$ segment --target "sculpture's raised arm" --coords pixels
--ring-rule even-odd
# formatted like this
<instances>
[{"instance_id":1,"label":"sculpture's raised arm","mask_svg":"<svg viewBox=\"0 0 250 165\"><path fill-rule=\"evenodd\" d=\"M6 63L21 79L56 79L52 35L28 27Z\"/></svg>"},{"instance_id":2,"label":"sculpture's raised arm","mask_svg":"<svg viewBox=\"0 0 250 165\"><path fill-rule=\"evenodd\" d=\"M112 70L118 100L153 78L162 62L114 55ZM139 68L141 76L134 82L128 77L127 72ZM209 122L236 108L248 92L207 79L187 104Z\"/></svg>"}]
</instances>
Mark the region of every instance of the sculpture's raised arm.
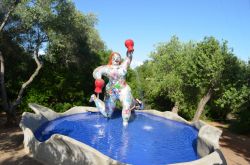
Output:
<instances>
[{"instance_id":1,"label":"sculpture's raised arm","mask_svg":"<svg viewBox=\"0 0 250 165\"><path fill-rule=\"evenodd\" d=\"M121 66L125 69L127 70L130 65L132 61L133 56L133 52L131 52L127 51L125 60L122 62Z\"/></svg>"},{"instance_id":2,"label":"sculpture's raised arm","mask_svg":"<svg viewBox=\"0 0 250 165\"><path fill-rule=\"evenodd\" d=\"M131 64L134 50L134 44L133 40L129 39L125 41L125 45L127 48L126 58L125 59L122 64L121 64L124 69L127 69L130 65Z\"/></svg>"}]
</instances>

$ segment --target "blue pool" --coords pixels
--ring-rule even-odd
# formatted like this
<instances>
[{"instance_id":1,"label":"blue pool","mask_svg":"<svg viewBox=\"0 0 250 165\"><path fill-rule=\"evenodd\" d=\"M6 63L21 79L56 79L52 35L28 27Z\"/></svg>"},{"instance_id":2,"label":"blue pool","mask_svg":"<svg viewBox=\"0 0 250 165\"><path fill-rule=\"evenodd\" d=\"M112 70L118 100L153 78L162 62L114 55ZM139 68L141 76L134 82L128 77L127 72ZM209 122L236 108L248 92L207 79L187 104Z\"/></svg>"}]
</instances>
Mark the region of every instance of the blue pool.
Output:
<instances>
[{"instance_id":1,"label":"blue pool","mask_svg":"<svg viewBox=\"0 0 250 165\"><path fill-rule=\"evenodd\" d=\"M45 123L35 131L35 137L42 142L48 139L54 134L60 134L68 136L84 143L96 149L109 157L124 163L142 165L157 165L190 161L199 159L196 149L198 132L195 128L185 124L149 114L140 112L133 113L129 124L125 129L123 126L120 111L116 111L111 120L103 117L100 113L90 113L92 112L71 115L69 116L59 118L49 122Z\"/></svg>"}]
</instances>

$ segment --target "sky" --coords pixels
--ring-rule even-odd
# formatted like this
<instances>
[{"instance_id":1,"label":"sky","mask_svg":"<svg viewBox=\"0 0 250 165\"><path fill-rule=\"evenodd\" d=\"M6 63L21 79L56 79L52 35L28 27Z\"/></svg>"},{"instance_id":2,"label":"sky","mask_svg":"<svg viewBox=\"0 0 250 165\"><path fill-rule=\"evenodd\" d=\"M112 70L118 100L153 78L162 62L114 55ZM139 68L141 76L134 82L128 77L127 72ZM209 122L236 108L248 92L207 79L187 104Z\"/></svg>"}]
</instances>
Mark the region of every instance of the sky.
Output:
<instances>
[{"instance_id":1,"label":"sky","mask_svg":"<svg viewBox=\"0 0 250 165\"><path fill-rule=\"evenodd\" d=\"M73 0L78 10L85 14L92 13L96 15L98 20L96 27L107 48L120 53L124 57L126 53L126 49L124 43L126 39L133 39L135 43L133 60L131 66L133 68L138 65L142 64L142 62L149 59L150 52L154 51L158 43L164 42L168 42L173 35L177 36L181 42L187 42L191 40L197 42L202 41L205 36L213 36L220 41L228 41L228 46L233 49L234 54L242 60L246 61L250 60L250 0L119 0Z\"/></svg>"}]
</instances>

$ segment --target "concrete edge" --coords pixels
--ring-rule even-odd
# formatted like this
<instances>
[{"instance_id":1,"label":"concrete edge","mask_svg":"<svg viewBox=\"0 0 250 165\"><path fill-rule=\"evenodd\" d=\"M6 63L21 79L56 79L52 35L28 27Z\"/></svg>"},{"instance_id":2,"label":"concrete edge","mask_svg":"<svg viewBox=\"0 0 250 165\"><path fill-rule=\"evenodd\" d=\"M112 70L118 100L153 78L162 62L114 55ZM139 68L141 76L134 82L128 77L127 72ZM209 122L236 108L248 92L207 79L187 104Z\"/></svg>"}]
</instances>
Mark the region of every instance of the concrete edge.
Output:
<instances>
[{"instance_id":1,"label":"concrete edge","mask_svg":"<svg viewBox=\"0 0 250 165\"><path fill-rule=\"evenodd\" d=\"M112 159L101 153L95 149L87 145L65 136L56 134L46 141L42 143L37 140L34 135L33 131L45 122L55 119L55 118L69 115L78 113L91 112L99 112L93 107L83 107L85 106L74 107L63 113L57 113L46 107L32 103L34 104L28 104L35 113L35 114L24 112L21 119L20 126L24 133L24 142L25 150L31 155L39 161L47 163L48 159L47 157L48 153L44 152L45 156L44 162L41 156L34 156L34 152L35 150L30 150L36 146L44 146L40 148L47 150L45 146L49 143L50 145L56 143L56 141L64 141L64 147L66 141L74 146L73 148L79 151L83 150L85 154L81 156L85 157L84 155L94 155L102 160L102 164L106 164L108 161L108 164L123 164ZM200 121L193 123L189 122L183 118L172 112L166 111L167 112L162 112L155 110L139 110L139 112L144 112L163 117L168 119L177 121L193 126L199 130L198 139L197 149L198 153L202 158L198 160L192 162L187 162L183 164L190 165L186 163L197 163L204 164L205 159L209 162L205 162L208 164L212 162L219 164L221 164L217 162L222 162L223 165L224 160L218 161L220 157L217 156L219 151L219 139L221 135L222 131L215 127L209 125L202 121ZM56 163L57 164L64 164L65 161L61 160L58 162L57 160L56 162L50 161L50 164ZM89 164L91 161L87 158L85 163ZM31 124L33 122L40 123L37 125ZM32 119L29 123L27 119ZM73 149L71 152L72 153L76 152ZM224 156L220 151L220 155ZM58 154L57 156L53 158L58 158Z\"/></svg>"},{"instance_id":2,"label":"concrete edge","mask_svg":"<svg viewBox=\"0 0 250 165\"><path fill-rule=\"evenodd\" d=\"M172 165L227 165L227 163L224 156L223 156L222 152L218 149L215 150L215 151L204 157L197 160L183 163L169 164Z\"/></svg>"}]
</instances>

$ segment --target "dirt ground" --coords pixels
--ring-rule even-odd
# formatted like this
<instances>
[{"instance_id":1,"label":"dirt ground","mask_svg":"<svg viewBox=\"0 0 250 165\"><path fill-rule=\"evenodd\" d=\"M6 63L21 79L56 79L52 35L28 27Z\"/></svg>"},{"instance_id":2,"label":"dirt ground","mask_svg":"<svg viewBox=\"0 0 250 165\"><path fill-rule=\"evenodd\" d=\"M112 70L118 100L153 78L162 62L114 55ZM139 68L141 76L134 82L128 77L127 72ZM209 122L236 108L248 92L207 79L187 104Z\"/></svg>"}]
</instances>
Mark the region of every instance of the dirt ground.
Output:
<instances>
[{"instance_id":1,"label":"dirt ground","mask_svg":"<svg viewBox=\"0 0 250 165\"><path fill-rule=\"evenodd\" d=\"M228 164L229 165L250 165L250 136L246 136L235 134L231 132L228 130L228 126L225 124L220 123L216 122L210 122L209 124L217 127L218 128L222 129L223 131L222 135L220 139L220 146L223 153L225 157Z\"/></svg>"},{"instance_id":2,"label":"dirt ground","mask_svg":"<svg viewBox=\"0 0 250 165\"><path fill-rule=\"evenodd\" d=\"M0 165L43 165L37 161L33 159L25 153L23 146L23 134L20 128L17 126L10 128L5 128L3 124L5 121L4 117L0 115ZM223 130L223 133L220 142L221 149L227 161L228 165L250 165L250 136L245 136L239 135L229 132L226 125L216 122L210 122L210 124L219 128Z\"/></svg>"}]
</instances>

